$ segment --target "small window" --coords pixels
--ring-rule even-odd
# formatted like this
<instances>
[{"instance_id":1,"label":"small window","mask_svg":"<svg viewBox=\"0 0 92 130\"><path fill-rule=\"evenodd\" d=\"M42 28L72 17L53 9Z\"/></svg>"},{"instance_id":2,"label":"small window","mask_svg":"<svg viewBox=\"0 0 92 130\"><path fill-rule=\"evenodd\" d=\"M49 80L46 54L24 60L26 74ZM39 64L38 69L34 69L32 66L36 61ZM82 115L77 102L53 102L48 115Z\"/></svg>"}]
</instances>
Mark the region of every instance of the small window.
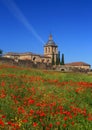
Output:
<instances>
[{"instance_id":1,"label":"small window","mask_svg":"<svg viewBox=\"0 0 92 130\"><path fill-rule=\"evenodd\" d=\"M53 52L55 52L55 48L53 48Z\"/></svg>"},{"instance_id":2,"label":"small window","mask_svg":"<svg viewBox=\"0 0 92 130\"><path fill-rule=\"evenodd\" d=\"M44 59L42 59L42 63L44 63Z\"/></svg>"},{"instance_id":3,"label":"small window","mask_svg":"<svg viewBox=\"0 0 92 130\"><path fill-rule=\"evenodd\" d=\"M49 60L47 60L47 63L49 63Z\"/></svg>"},{"instance_id":4,"label":"small window","mask_svg":"<svg viewBox=\"0 0 92 130\"><path fill-rule=\"evenodd\" d=\"M48 52L50 52L50 46L48 49Z\"/></svg>"},{"instance_id":5,"label":"small window","mask_svg":"<svg viewBox=\"0 0 92 130\"><path fill-rule=\"evenodd\" d=\"M36 57L33 57L33 61L35 61Z\"/></svg>"},{"instance_id":6,"label":"small window","mask_svg":"<svg viewBox=\"0 0 92 130\"><path fill-rule=\"evenodd\" d=\"M47 48L45 48L45 53L47 53Z\"/></svg>"}]
</instances>

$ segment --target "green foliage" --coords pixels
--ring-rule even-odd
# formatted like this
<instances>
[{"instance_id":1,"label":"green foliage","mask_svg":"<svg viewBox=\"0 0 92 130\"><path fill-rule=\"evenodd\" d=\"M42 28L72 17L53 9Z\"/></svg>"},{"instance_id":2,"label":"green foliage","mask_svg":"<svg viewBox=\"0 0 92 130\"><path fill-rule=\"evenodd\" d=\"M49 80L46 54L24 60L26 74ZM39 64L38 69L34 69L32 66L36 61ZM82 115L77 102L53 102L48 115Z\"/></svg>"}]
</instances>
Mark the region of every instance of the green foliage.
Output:
<instances>
[{"instance_id":1,"label":"green foliage","mask_svg":"<svg viewBox=\"0 0 92 130\"><path fill-rule=\"evenodd\" d=\"M64 65L64 54L62 54L62 56L60 64L63 65Z\"/></svg>"},{"instance_id":2,"label":"green foliage","mask_svg":"<svg viewBox=\"0 0 92 130\"><path fill-rule=\"evenodd\" d=\"M29 69L12 66L2 65L0 65L0 130L9 130L13 129L22 130L44 130L48 129L53 130L90 130L92 129L92 100L91 102L92 96L92 75L85 74L71 73L64 73L52 71L42 70Z\"/></svg>"},{"instance_id":3,"label":"green foliage","mask_svg":"<svg viewBox=\"0 0 92 130\"><path fill-rule=\"evenodd\" d=\"M0 57L3 53L3 50L0 49Z\"/></svg>"},{"instance_id":4,"label":"green foliage","mask_svg":"<svg viewBox=\"0 0 92 130\"><path fill-rule=\"evenodd\" d=\"M56 65L60 64L58 62L58 53L56 56Z\"/></svg>"},{"instance_id":5,"label":"green foliage","mask_svg":"<svg viewBox=\"0 0 92 130\"><path fill-rule=\"evenodd\" d=\"M59 65L60 63L60 50L56 56L56 65Z\"/></svg>"}]
</instances>

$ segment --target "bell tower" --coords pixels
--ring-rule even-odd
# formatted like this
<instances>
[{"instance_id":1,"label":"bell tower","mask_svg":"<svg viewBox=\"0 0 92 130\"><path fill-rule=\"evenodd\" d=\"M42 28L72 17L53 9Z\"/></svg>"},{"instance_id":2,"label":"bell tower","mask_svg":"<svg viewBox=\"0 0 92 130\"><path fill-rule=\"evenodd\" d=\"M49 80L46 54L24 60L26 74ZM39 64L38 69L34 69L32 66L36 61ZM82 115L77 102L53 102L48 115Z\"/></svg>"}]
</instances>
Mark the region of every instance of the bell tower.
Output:
<instances>
[{"instance_id":1,"label":"bell tower","mask_svg":"<svg viewBox=\"0 0 92 130\"><path fill-rule=\"evenodd\" d=\"M54 41L53 42L53 38L51 34L50 34L49 38L47 42L44 46L44 55L50 57L51 57L51 60L54 53L54 59L55 61L53 62L56 62L56 57L58 53L58 47Z\"/></svg>"}]
</instances>

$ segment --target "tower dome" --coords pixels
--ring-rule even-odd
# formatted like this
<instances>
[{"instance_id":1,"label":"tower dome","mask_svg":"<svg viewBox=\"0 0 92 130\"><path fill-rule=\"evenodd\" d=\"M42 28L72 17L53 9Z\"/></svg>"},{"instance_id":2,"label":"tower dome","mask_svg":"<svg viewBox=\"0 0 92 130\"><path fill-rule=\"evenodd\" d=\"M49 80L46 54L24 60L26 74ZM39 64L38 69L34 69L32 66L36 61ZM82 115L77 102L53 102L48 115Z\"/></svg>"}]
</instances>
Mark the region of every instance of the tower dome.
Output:
<instances>
[{"instance_id":1,"label":"tower dome","mask_svg":"<svg viewBox=\"0 0 92 130\"><path fill-rule=\"evenodd\" d=\"M52 35L50 33L49 39L45 45L46 46L57 46L53 40Z\"/></svg>"},{"instance_id":2,"label":"tower dome","mask_svg":"<svg viewBox=\"0 0 92 130\"><path fill-rule=\"evenodd\" d=\"M56 58L58 53L58 47L55 42L54 43L51 33L47 42L44 46L44 55L47 56L51 57L51 62L54 54L54 62L56 62Z\"/></svg>"}]
</instances>

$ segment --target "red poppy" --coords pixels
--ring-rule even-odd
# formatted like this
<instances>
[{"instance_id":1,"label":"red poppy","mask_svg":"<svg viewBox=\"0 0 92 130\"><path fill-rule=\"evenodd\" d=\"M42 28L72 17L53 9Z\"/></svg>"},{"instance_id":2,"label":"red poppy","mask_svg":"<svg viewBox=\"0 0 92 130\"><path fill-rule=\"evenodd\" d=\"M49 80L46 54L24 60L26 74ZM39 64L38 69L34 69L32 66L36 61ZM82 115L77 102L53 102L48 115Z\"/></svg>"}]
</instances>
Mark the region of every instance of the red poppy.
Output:
<instances>
[{"instance_id":1,"label":"red poppy","mask_svg":"<svg viewBox=\"0 0 92 130\"><path fill-rule=\"evenodd\" d=\"M29 113L29 116L32 116L34 114L34 110L32 108Z\"/></svg>"},{"instance_id":2,"label":"red poppy","mask_svg":"<svg viewBox=\"0 0 92 130\"><path fill-rule=\"evenodd\" d=\"M4 123L2 119L0 119L0 125L3 126L4 126Z\"/></svg>"},{"instance_id":3,"label":"red poppy","mask_svg":"<svg viewBox=\"0 0 92 130\"><path fill-rule=\"evenodd\" d=\"M3 80L1 83L2 88L3 87L5 86L5 82Z\"/></svg>"},{"instance_id":4,"label":"red poppy","mask_svg":"<svg viewBox=\"0 0 92 130\"><path fill-rule=\"evenodd\" d=\"M63 124L64 129L67 125L65 124Z\"/></svg>"},{"instance_id":5,"label":"red poppy","mask_svg":"<svg viewBox=\"0 0 92 130\"><path fill-rule=\"evenodd\" d=\"M57 123L56 121L56 125L59 126L60 124L59 120Z\"/></svg>"},{"instance_id":6,"label":"red poppy","mask_svg":"<svg viewBox=\"0 0 92 130\"><path fill-rule=\"evenodd\" d=\"M18 107L18 113L21 114L25 113L25 111L23 107Z\"/></svg>"},{"instance_id":7,"label":"red poppy","mask_svg":"<svg viewBox=\"0 0 92 130\"><path fill-rule=\"evenodd\" d=\"M23 119L23 120L21 121L25 123L29 121L27 119Z\"/></svg>"},{"instance_id":8,"label":"red poppy","mask_svg":"<svg viewBox=\"0 0 92 130\"><path fill-rule=\"evenodd\" d=\"M50 123L49 126L51 129L53 125Z\"/></svg>"},{"instance_id":9,"label":"red poppy","mask_svg":"<svg viewBox=\"0 0 92 130\"><path fill-rule=\"evenodd\" d=\"M33 127L36 127L38 124L35 122L33 122Z\"/></svg>"}]
</instances>

